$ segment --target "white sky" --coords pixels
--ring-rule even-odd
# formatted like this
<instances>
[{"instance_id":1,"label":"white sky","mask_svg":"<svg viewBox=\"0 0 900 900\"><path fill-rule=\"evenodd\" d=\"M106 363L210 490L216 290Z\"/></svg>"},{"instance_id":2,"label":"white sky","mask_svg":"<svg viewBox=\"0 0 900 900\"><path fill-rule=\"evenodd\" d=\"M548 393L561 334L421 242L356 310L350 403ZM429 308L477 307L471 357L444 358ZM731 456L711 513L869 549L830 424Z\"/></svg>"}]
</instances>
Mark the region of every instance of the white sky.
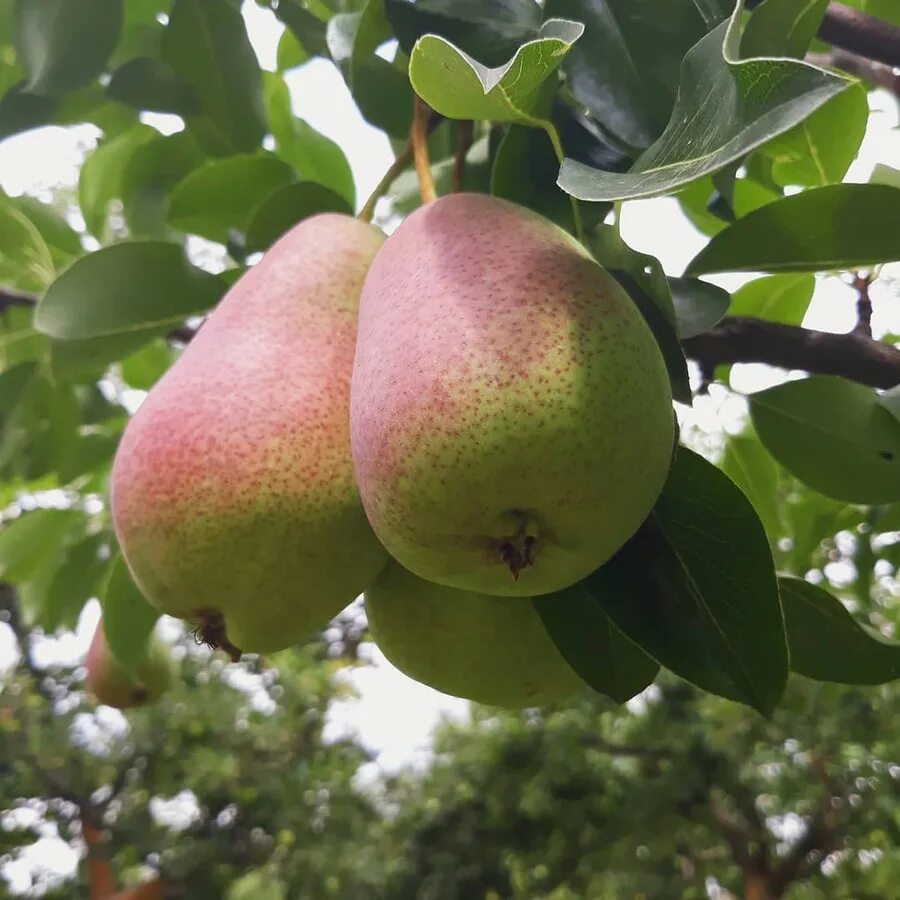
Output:
<instances>
[{"instance_id":1,"label":"white sky","mask_svg":"<svg viewBox=\"0 0 900 900\"><path fill-rule=\"evenodd\" d=\"M468 703L443 695L405 677L386 662L376 647L365 648L376 664L348 672L345 676L359 689L360 699L335 704L326 732L331 737L355 731L366 745L380 754L375 768L392 771L405 764L421 761L427 754L430 733L441 716L465 717ZM350 161L357 187L358 205L368 196L393 158L386 136L362 120L338 72L332 64L318 58L287 74L295 113L340 144ZM96 142L98 130L86 125L69 128L41 128L0 142L0 187L13 195L26 192L49 199L46 192L61 185L75 186L84 151ZM658 256L668 274L678 274L707 240L686 221L674 199L657 199L625 203L622 219L623 237L636 249ZM873 110L863 148L845 180L866 181L876 161L899 165L900 141L896 104L889 95L879 92L871 96ZM804 325L836 332L848 331L855 323L854 293L836 277L821 277ZM699 399L693 410L679 408L681 422L713 435L739 426L744 401L714 388L711 397ZM67 845L52 836L52 828L46 839L26 852L22 860L4 873L18 886L26 886L37 862L62 873L71 871L76 859ZM76 633L42 641L37 650L38 660L79 661L85 654L100 612L93 602L84 611ZM272 14L250 2L243 5L249 32L263 68L275 69L274 54L281 28ZM880 284L873 291L875 333L900 333L900 313L896 285ZM736 366L732 383L738 390L753 391L783 379L762 366ZM13 642L8 628L0 628L0 666L14 659ZM146 119L166 131L180 127L178 118L150 115ZM732 290L752 275L709 278ZM900 275L900 267L892 266L894 276Z\"/></svg>"}]
</instances>

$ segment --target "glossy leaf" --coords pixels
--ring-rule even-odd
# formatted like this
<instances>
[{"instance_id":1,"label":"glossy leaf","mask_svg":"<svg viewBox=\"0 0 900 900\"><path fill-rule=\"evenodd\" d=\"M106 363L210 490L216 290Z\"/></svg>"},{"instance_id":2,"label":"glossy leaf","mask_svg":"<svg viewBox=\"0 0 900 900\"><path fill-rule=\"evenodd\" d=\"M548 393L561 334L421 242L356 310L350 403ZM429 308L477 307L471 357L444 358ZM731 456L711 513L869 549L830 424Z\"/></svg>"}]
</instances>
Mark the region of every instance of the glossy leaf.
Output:
<instances>
[{"instance_id":1,"label":"glossy leaf","mask_svg":"<svg viewBox=\"0 0 900 900\"><path fill-rule=\"evenodd\" d=\"M810 190L772 202L740 219L715 236L687 267L688 274L728 271L819 271L860 267L900 259L900 189L878 184L840 184Z\"/></svg>"},{"instance_id":2,"label":"glossy leaf","mask_svg":"<svg viewBox=\"0 0 900 900\"><path fill-rule=\"evenodd\" d=\"M562 592L534 598L532 602L555 644L572 669L595 690L623 703L643 690L654 681L660 666L620 631L589 591L579 584Z\"/></svg>"},{"instance_id":3,"label":"glossy leaf","mask_svg":"<svg viewBox=\"0 0 900 900\"><path fill-rule=\"evenodd\" d=\"M620 200L654 196L670 192L698 178L724 168L777 135L789 130L850 84L849 80L796 60L742 60L736 57L742 3L738 3L730 23L724 23L700 40L684 58L677 101L668 124L660 138L638 158L630 171L624 174L601 171L567 158L560 171L559 184L564 190L582 200Z\"/></svg>"},{"instance_id":4,"label":"glossy leaf","mask_svg":"<svg viewBox=\"0 0 900 900\"><path fill-rule=\"evenodd\" d=\"M482 119L503 122L516 122L535 125L547 119L555 81L551 77L557 70L566 52L584 31L581 23L552 19L544 23L534 40L522 45L508 62L496 69L483 66L443 38L429 34L417 41L410 58L410 80L418 95L440 114L455 119Z\"/></svg>"},{"instance_id":5,"label":"glossy leaf","mask_svg":"<svg viewBox=\"0 0 900 900\"><path fill-rule=\"evenodd\" d=\"M246 229L246 249L251 252L266 249L294 225L304 219L320 213L329 212L351 215L353 211L344 198L327 188L314 182L302 182L287 185L271 193L254 211Z\"/></svg>"},{"instance_id":6,"label":"glossy leaf","mask_svg":"<svg viewBox=\"0 0 900 900\"><path fill-rule=\"evenodd\" d=\"M789 643L792 670L807 677L822 681L869 685L880 684L900 678L900 644L892 643L862 628L837 598L824 589L797 578L780 577L779 582Z\"/></svg>"},{"instance_id":7,"label":"glossy leaf","mask_svg":"<svg viewBox=\"0 0 900 900\"><path fill-rule=\"evenodd\" d=\"M200 111L192 89L181 80L166 62L157 58L142 57L129 60L115 71L106 90L109 97L138 109L187 116Z\"/></svg>"},{"instance_id":8,"label":"glossy leaf","mask_svg":"<svg viewBox=\"0 0 900 900\"><path fill-rule=\"evenodd\" d=\"M232 231L244 232L255 210L270 194L290 183L294 173L286 163L274 156L252 155L237 155L223 159L210 161L191 172L172 189L167 218L169 224L183 231L196 234L221 243L226 243Z\"/></svg>"},{"instance_id":9,"label":"glossy leaf","mask_svg":"<svg viewBox=\"0 0 900 900\"><path fill-rule=\"evenodd\" d=\"M762 524L746 496L717 468L689 450L680 447L665 487L653 512L635 536L611 560L583 582L619 629L662 665L705 690L748 704L766 715L772 712L784 689L788 670L787 649L772 557Z\"/></svg>"},{"instance_id":10,"label":"glossy leaf","mask_svg":"<svg viewBox=\"0 0 900 900\"><path fill-rule=\"evenodd\" d=\"M827 496L853 503L882 503L900 500L900 424L879 402L878 394L874 390L840 378L815 376L787 383L750 395L750 412L759 438L775 459L802 482Z\"/></svg>"},{"instance_id":11,"label":"glossy leaf","mask_svg":"<svg viewBox=\"0 0 900 900\"><path fill-rule=\"evenodd\" d=\"M674 305L677 335L681 340L709 331L724 315L729 308L730 296L724 289L710 283L690 278L669 278L668 283Z\"/></svg>"},{"instance_id":12,"label":"glossy leaf","mask_svg":"<svg viewBox=\"0 0 900 900\"><path fill-rule=\"evenodd\" d=\"M175 0L163 40L162 56L179 79L191 88L199 106L199 114L188 119L199 140L212 152L218 154L253 150L258 146L266 130L262 104L259 63L248 38L240 10L230 3L217 0Z\"/></svg>"},{"instance_id":13,"label":"glossy leaf","mask_svg":"<svg viewBox=\"0 0 900 900\"><path fill-rule=\"evenodd\" d=\"M79 0L17 0L15 11L15 43L19 59L28 76L26 90L36 94L53 95L84 86L101 72L118 39L122 23L123 0L92 0L87 4Z\"/></svg>"},{"instance_id":14,"label":"glossy leaf","mask_svg":"<svg viewBox=\"0 0 900 900\"><path fill-rule=\"evenodd\" d=\"M742 57L781 56L803 58L822 21L829 0L767 0L754 10L741 38L740 49Z\"/></svg>"},{"instance_id":15,"label":"glossy leaf","mask_svg":"<svg viewBox=\"0 0 900 900\"><path fill-rule=\"evenodd\" d=\"M730 314L736 316L748 316L791 325L801 325L815 289L815 278L811 273L774 275L756 279L745 284L732 294Z\"/></svg>"},{"instance_id":16,"label":"glossy leaf","mask_svg":"<svg viewBox=\"0 0 900 900\"><path fill-rule=\"evenodd\" d=\"M728 16L733 6L731 0L696 5L692 0L669 0L663 4L655 0L546 0L546 15L585 23L585 34L572 49L563 64L569 88L574 96L606 130L630 147L643 149L651 145L664 130L674 104L682 58L696 42Z\"/></svg>"},{"instance_id":17,"label":"glossy leaf","mask_svg":"<svg viewBox=\"0 0 900 900\"><path fill-rule=\"evenodd\" d=\"M123 242L100 250L79 259L53 283L39 303L35 315L35 327L54 338L68 340L96 338L170 326L214 305L223 292L224 284L220 279L193 266L186 260L179 246L161 242Z\"/></svg>"},{"instance_id":18,"label":"glossy leaf","mask_svg":"<svg viewBox=\"0 0 900 900\"><path fill-rule=\"evenodd\" d=\"M112 562L101 599L104 631L110 650L117 661L131 678L138 679L138 669L146 654L151 633L160 615L159 611L147 602L133 580L120 554Z\"/></svg>"}]
</instances>

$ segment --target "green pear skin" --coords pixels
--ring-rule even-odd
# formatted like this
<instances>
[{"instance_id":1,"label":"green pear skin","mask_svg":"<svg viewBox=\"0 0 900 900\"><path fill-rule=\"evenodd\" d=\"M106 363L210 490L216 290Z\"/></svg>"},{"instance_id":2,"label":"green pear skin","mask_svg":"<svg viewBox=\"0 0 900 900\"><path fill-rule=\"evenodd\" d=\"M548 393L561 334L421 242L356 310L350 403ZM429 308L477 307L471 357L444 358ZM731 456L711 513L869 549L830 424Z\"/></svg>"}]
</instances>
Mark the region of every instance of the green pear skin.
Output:
<instances>
[{"instance_id":1,"label":"green pear skin","mask_svg":"<svg viewBox=\"0 0 900 900\"><path fill-rule=\"evenodd\" d=\"M102 620L98 624L86 658L86 687L100 703L120 709L125 709L143 706L154 702L170 686L172 675L172 662L167 648L158 640L151 637L146 657L138 669L139 681L133 680L115 659L108 645Z\"/></svg>"},{"instance_id":2,"label":"green pear skin","mask_svg":"<svg viewBox=\"0 0 900 900\"><path fill-rule=\"evenodd\" d=\"M166 613L190 621L201 639L237 657L241 651L272 652L296 644L321 627L364 590L388 558L366 521L355 484L349 446L349 389L356 334L358 301L365 274L384 237L378 229L346 215L321 214L301 222L285 235L226 294L182 354L151 391L125 429L112 469L110 495L114 526L130 571L149 601Z\"/></svg>"},{"instance_id":3,"label":"green pear skin","mask_svg":"<svg viewBox=\"0 0 900 900\"><path fill-rule=\"evenodd\" d=\"M674 421L670 386L661 353L647 325L627 294L573 237L535 213L488 195L458 193L430 202L407 218L381 248L366 278L360 304L359 332L351 392L351 444L357 480L369 520L388 552L413 573L440 584L491 595L532 596L558 591L592 573L621 547L648 515L666 479L672 453Z\"/></svg>"},{"instance_id":4,"label":"green pear skin","mask_svg":"<svg viewBox=\"0 0 900 900\"><path fill-rule=\"evenodd\" d=\"M586 686L559 653L532 604L523 598L490 596L434 584L419 578L392 560L365 593L365 606L372 637L389 661L406 675L445 693L485 704L514 708L537 706L564 699Z\"/></svg>"}]
</instances>

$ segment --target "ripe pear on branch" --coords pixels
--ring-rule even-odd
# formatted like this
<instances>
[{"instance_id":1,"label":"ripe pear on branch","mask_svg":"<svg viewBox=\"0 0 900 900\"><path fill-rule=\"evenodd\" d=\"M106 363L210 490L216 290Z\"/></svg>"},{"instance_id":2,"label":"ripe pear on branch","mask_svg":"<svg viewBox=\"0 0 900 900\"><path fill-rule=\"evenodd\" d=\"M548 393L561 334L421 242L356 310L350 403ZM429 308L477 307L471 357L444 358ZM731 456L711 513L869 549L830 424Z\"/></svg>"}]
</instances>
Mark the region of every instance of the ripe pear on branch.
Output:
<instances>
[{"instance_id":1,"label":"ripe pear on branch","mask_svg":"<svg viewBox=\"0 0 900 900\"><path fill-rule=\"evenodd\" d=\"M303 221L286 234L228 292L178 360L151 391L127 427L116 455L111 480L111 506L116 531L130 572L151 603L164 612L190 621L201 639L238 657L241 651L273 652L299 642L328 621L364 590L388 558L366 521L355 484L349 448L349 387L356 336L358 300L365 274L384 237L376 228L346 215L321 214Z\"/></svg>"},{"instance_id":2,"label":"ripe pear on branch","mask_svg":"<svg viewBox=\"0 0 900 900\"><path fill-rule=\"evenodd\" d=\"M406 219L382 247L367 275L361 298L359 332L351 394L351 441L356 476L367 515L381 542L404 567L429 581L478 593L527 597L557 591L582 579L612 556L645 520L662 488L671 460L673 421L670 386L661 353L645 321L623 288L565 231L529 210L487 195L457 193L429 202Z\"/></svg>"}]
</instances>

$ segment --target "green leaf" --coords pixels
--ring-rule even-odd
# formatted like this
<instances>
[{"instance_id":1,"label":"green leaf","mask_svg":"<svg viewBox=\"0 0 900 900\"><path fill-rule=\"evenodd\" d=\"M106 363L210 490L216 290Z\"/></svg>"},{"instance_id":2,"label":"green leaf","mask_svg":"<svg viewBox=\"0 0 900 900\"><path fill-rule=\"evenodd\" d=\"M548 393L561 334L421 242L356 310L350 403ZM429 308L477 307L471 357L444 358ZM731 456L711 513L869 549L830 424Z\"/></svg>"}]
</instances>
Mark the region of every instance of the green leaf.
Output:
<instances>
[{"instance_id":1,"label":"green leaf","mask_svg":"<svg viewBox=\"0 0 900 900\"><path fill-rule=\"evenodd\" d=\"M110 200L121 197L124 170L139 147L158 137L158 132L150 126L139 123L128 130L102 143L85 160L80 171L78 186L79 203L88 231L98 237L102 237L106 225L107 207Z\"/></svg>"},{"instance_id":2,"label":"green leaf","mask_svg":"<svg viewBox=\"0 0 900 900\"><path fill-rule=\"evenodd\" d=\"M732 294L729 313L734 316L747 316L790 325L801 325L815 289L815 278L811 273L767 276L748 282Z\"/></svg>"},{"instance_id":3,"label":"green leaf","mask_svg":"<svg viewBox=\"0 0 900 900\"><path fill-rule=\"evenodd\" d=\"M122 0L92 0L87 4L79 0L17 0L15 14L15 42L19 60L28 75L27 90L36 94L59 94L85 85L101 72L118 39L122 23Z\"/></svg>"},{"instance_id":4,"label":"green leaf","mask_svg":"<svg viewBox=\"0 0 900 900\"><path fill-rule=\"evenodd\" d=\"M326 40L326 23L297 3L286 0L278 4L274 14L290 29L284 33L292 35L297 44L305 53L307 57L316 56L328 57L328 50ZM291 67L281 63L281 41L279 47L279 69ZM293 65L299 64L294 61Z\"/></svg>"},{"instance_id":5,"label":"green leaf","mask_svg":"<svg viewBox=\"0 0 900 900\"><path fill-rule=\"evenodd\" d=\"M353 210L344 198L322 185L312 182L302 182L283 187L274 191L254 211L246 230L246 249L251 252L266 249L299 221L319 213L330 212L352 215Z\"/></svg>"},{"instance_id":6,"label":"green leaf","mask_svg":"<svg viewBox=\"0 0 900 900\"><path fill-rule=\"evenodd\" d=\"M8 136L47 124L51 121L58 102L53 98L29 94L24 91L24 82L20 82L9 88L0 100L0 139Z\"/></svg>"},{"instance_id":7,"label":"green leaf","mask_svg":"<svg viewBox=\"0 0 900 900\"><path fill-rule=\"evenodd\" d=\"M900 259L900 189L878 184L842 184L813 189L772 202L740 219L715 236L687 267L687 272L694 275L725 271L816 271L856 268Z\"/></svg>"},{"instance_id":8,"label":"green leaf","mask_svg":"<svg viewBox=\"0 0 900 900\"><path fill-rule=\"evenodd\" d=\"M837 377L814 376L790 382L750 395L751 416L759 438L775 459L802 482L827 496L852 503L882 503L900 500L900 425L879 402L878 394L872 389Z\"/></svg>"},{"instance_id":9,"label":"green leaf","mask_svg":"<svg viewBox=\"0 0 900 900\"><path fill-rule=\"evenodd\" d=\"M0 274L0 283L15 287L25 291L42 291L55 277L55 265L51 251L39 230L25 213L3 197L0 201Z\"/></svg>"},{"instance_id":10,"label":"green leaf","mask_svg":"<svg viewBox=\"0 0 900 900\"><path fill-rule=\"evenodd\" d=\"M123 380L132 388L142 390L149 390L172 364L177 356L165 341L158 340L150 343L121 360L120 373Z\"/></svg>"},{"instance_id":11,"label":"green leaf","mask_svg":"<svg viewBox=\"0 0 900 900\"><path fill-rule=\"evenodd\" d=\"M336 143L293 114L289 90L283 78L273 73L264 73L264 94L270 128L278 155L290 164L302 181L314 181L338 193L352 206L355 200L355 189L352 171L344 153Z\"/></svg>"},{"instance_id":12,"label":"green leaf","mask_svg":"<svg viewBox=\"0 0 900 900\"><path fill-rule=\"evenodd\" d=\"M79 340L163 328L181 322L188 316L207 310L217 302L224 289L222 280L191 265L185 258L180 246L159 242L123 242L97 251L79 259L53 283L39 303L35 315L35 325L40 331L60 340Z\"/></svg>"},{"instance_id":13,"label":"green leaf","mask_svg":"<svg viewBox=\"0 0 900 900\"><path fill-rule=\"evenodd\" d=\"M822 21L829 0L767 0L753 12L742 36L740 46L741 56L745 58L778 56L802 58L806 52Z\"/></svg>"},{"instance_id":14,"label":"green leaf","mask_svg":"<svg viewBox=\"0 0 900 900\"><path fill-rule=\"evenodd\" d=\"M667 127L659 139L638 158L630 171L624 174L603 171L567 158L563 163L558 182L564 190L582 200L622 200L666 194L698 178L724 168L777 135L789 130L853 82L804 63L791 60L738 60L737 49L742 3L738 3L730 22L722 24L699 41L684 58L676 103Z\"/></svg>"},{"instance_id":15,"label":"green leaf","mask_svg":"<svg viewBox=\"0 0 900 900\"><path fill-rule=\"evenodd\" d=\"M762 521L771 544L774 544L783 532L779 508L778 488L779 474L777 465L754 433L746 433L727 438L720 468L747 496Z\"/></svg>"},{"instance_id":16,"label":"green leaf","mask_svg":"<svg viewBox=\"0 0 900 900\"><path fill-rule=\"evenodd\" d=\"M674 104L682 59L689 49L713 27L727 17L733 5L730 1L708 4L716 7L709 18L704 15L704 4L696 4L691 0L671 0L661 3L656 0L547 0L546 15L585 23L585 33L563 62L568 86L576 100L585 107L603 128L629 147L645 149L656 140L664 129Z\"/></svg>"},{"instance_id":17,"label":"green leaf","mask_svg":"<svg viewBox=\"0 0 900 900\"><path fill-rule=\"evenodd\" d=\"M685 214L696 228L707 235L713 235L727 227L729 221L745 216L747 213L779 198L780 194L748 178L737 178L734 182L730 215L727 220L716 213L715 200L718 196L711 176L706 176L680 189L676 196ZM757 159L755 154L750 161Z\"/></svg>"},{"instance_id":18,"label":"green leaf","mask_svg":"<svg viewBox=\"0 0 900 900\"><path fill-rule=\"evenodd\" d=\"M426 35L418 40L410 57L409 76L416 93L441 115L456 119L472 119L540 125L548 119L556 80L551 78L569 49L585 30L580 23L551 19L543 24L535 39L521 46L509 61L497 68L486 68L440 36Z\"/></svg>"},{"instance_id":19,"label":"green leaf","mask_svg":"<svg viewBox=\"0 0 900 900\"><path fill-rule=\"evenodd\" d=\"M259 64L248 38L240 10L230 3L219 0L175 0L163 40L162 56L178 77L192 89L199 105L200 115L188 117L188 121L200 141L211 153L224 154L240 151L249 152L259 145L266 131L262 105Z\"/></svg>"},{"instance_id":20,"label":"green leaf","mask_svg":"<svg viewBox=\"0 0 900 900\"><path fill-rule=\"evenodd\" d=\"M622 284L640 310L658 343L668 371L674 399L689 404L692 399L685 356L677 337L675 311L669 285L659 261L654 257L635 251L623 242L617 228L601 224L593 233L590 248L596 260Z\"/></svg>"},{"instance_id":21,"label":"green leaf","mask_svg":"<svg viewBox=\"0 0 900 900\"><path fill-rule=\"evenodd\" d=\"M158 58L140 57L128 61L115 71L106 89L107 97L138 109L189 116L200 111L192 89L181 80L166 62Z\"/></svg>"},{"instance_id":22,"label":"green leaf","mask_svg":"<svg viewBox=\"0 0 900 900\"><path fill-rule=\"evenodd\" d=\"M285 29L279 39L276 50L276 70L281 73L301 65L309 60L309 56L291 30Z\"/></svg>"},{"instance_id":23,"label":"green leaf","mask_svg":"<svg viewBox=\"0 0 900 900\"><path fill-rule=\"evenodd\" d=\"M788 667L787 650L772 557L763 527L748 499L722 472L694 453L680 447L667 482L651 516L632 539L611 560L583 582L613 620L620 630L660 663L705 690L745 703L765 714L771 714L785 687Z\"/></svg>"},{"instance_id":24,"label":"green leaf","mask_svg":"<svg viewBox=\"0 0 900 900\"><path fill-rule=\"evenodd\" d=\"M591 687L622 704L643 690L654 680L659 670L658 664L622 633L584 585L577 585L562 592L534 598L532 602L559 651L573 670Z\"/></svg>"},{"instance_id":25,"label":"green leaf","mask_svg":"<svg viewBox=\"0 0 900 900\"><path fill-rule=\"evenodd\" d=\"M169 224L183 231L196 234L226 244L232 231L244 232L256 208L271 194L292 181L293 173L289 165L275 156L251 155L239 155L208 162L188 174L172 191L167 218Z\"/></svg>"},{"instance_id":26,"label":"green leaf","mask_svg":"<svg viewBox=\"0 0 900 900\"><path fill-rule=\"evenodd\" d=\"M80 255L83 251L80 235L70 226L56 208L26 194L13 198L0 199L0 203L7 202L24 214L39 232L55 258L67 258Z\"/></svg>"},{"instance_id":27,"label":"green leaf","mask_svg":"<svg viewBox=\"0 0 900 900\"><path fill-rule=\"evenodd\" d=\"M385 5L387 17L404 52L410 54L416 41L426 34L434 34L444 38L471 56L487 65L501 65L524 43L534 38L541 25L541 10L533 0L405 0L386 0Z\"/></svg>"},{"instance_id":28,"label":"green leaf","mask_svg":"<svg viewBox=\"0 0 900 900\"><path fill-rule=\"evenodd\" d=\"M866 90L858 82L828 101L800 124L766 144L760 151L772 160L771 176L781 185L821 186L841 181L857 154L865 134L869 113Z\"/></svg>"},{"instance_id":29,"label":"green leaf","mask_svg":"<svg viewBox=\"0 0 900 900\"><path fill-rule=\"evenodd\" d=\"M108 563L101 552L105 539L103 535L93 535L72 546L51 579L38 617L38 623L46 630L52 632L59 628L74 629L84 605L92 598L98 596L102 579Z\"/></svg>"},{"instance_id":30,"label":"green leaf","mask_svg":"<svg viewBox=\"0 0 900 900\"><path fill-rule=\"evenodd\" d=\"M172 233L166 224L170 193L176 184L201 165L206 158L190 131L183 131L169 136L158 135L152 140L139 146L124 167L120 189L126 223L135 237L165 237Z\"/></svg>"},{"instance_id":31,"label":"green leaf","mask_svg":"<svg viewBox=\"0 0 900 900\"><path fill-rule=\"evenodd\" d=\"M396 137L404 137L408 134L412 113L412 95L405 67L399 58L392 64L375 53L383 42L392 38L393 34L384 9L384 0L368 0L353 33L353 46L349 61L349 83L353 97L360 111L369 122Z\"/></svg>"},{"instance_id":32,"label":"green leaf","mask_svg":"<svg viewBox=\"0 0 900 900\"><path fill-rule=\"evenodd\" d=\"M677 336L682 340L708 331L722 318L728 309L731 295L725 290L715 285L697 279L672 277L667 278L675 311Z\"/></svg>"},{"instance_id":33,"label":"green leaf","mask_svg":"<svg viewBox=\"0 0 900 900\"><path fill-rule=\"evenodd\" d=\"M0 528L0 577L12 582L25 581L35 576L60 553L64 544L70 540L76 532L80 534L84 521L84 515L76 510L39 509L23 514L17 519Z\"/></svg>"},{"instance_id":34,"label":"green leaf","mask_svg":"<svg viewBox=\"0 0 900 900\"><path fill-rule=\"evenodd\" d=\"M121 556L117 555L110 566L109 573L101 598L103 626L109 648L116 660L131 678L138 680L138 670L146 655L151 634L161 613L147 602L133 580Z\"/></svg>"},{"instance_id":35,"label":"green leaf","mask_svg":"<svg viewBox=\"0 0 900 900\"><path fill-rule=\"evenodd\" d=\"M849 684L876 685L900 678L900 644L894 644L870 633L858 624L840 601L826 590L797 578L781 577L779 581L789 645L792 670L812 679Z\"/></svg>"}]
</instances>

